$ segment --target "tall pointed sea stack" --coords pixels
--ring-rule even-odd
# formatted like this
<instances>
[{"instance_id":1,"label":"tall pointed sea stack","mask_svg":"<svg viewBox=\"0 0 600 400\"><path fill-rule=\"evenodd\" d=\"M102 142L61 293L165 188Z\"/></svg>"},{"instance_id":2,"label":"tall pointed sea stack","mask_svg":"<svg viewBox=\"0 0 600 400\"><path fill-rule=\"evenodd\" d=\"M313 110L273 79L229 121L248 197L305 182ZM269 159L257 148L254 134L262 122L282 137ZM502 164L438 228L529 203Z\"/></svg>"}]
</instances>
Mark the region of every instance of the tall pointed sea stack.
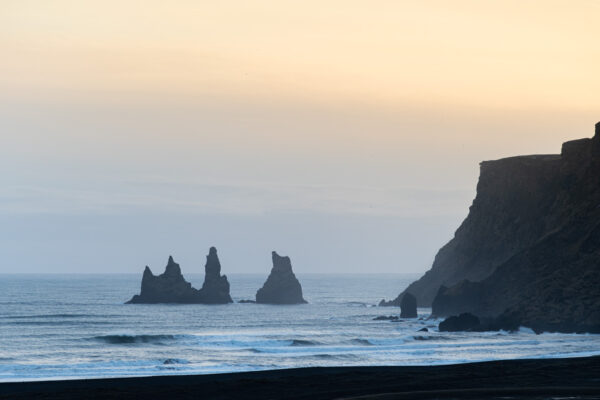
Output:
<instances>
[{"instance_id":1,"label":"tall pointed sea stack","mask_svg":"<svg viewBox=\"0 0 600 400\"><path fill-rule=\"evenodd\" d=\"M273 267L270 274L262 288L257 291L256 296L256 302L266 304L302 304L307 303L303 298L301 285L294 274L292 268L290 258L286 256L281 258L274 250L272 254Z\"/></svg>"},{"instance_id":2,"label":"tall pointed sea stack","mask_svg":"<svg viewBox=\"0 0 600 400\"><path fill-rule=\"evenodd\" d=\"M172 256L170 256L164 273L157 276L154 275L148 266L146 266L143 275L141 286L141 291L139 295L134 295L132 299L127 302L131 304L136 303L196 303L198 298L197 294L197 290L192 287L190 283L185 280L181 272L179 264L175 263Z\"/></svg>"},{"instance_id":3,"label":"tall pointed sea stack","mask_svg":"<svg viewBox=\"0 0 600 400\"><path fill-rule=\"evenodd\" d=\"M217 251L215 247L211 247L207 256L207 259L205 267L205 279L202 287L199 292L202 303L209 304L224 304L233 302L230 295L230 286L226 275L221 275L221 266L217 255Z\"/></svg>"}]
</instances>

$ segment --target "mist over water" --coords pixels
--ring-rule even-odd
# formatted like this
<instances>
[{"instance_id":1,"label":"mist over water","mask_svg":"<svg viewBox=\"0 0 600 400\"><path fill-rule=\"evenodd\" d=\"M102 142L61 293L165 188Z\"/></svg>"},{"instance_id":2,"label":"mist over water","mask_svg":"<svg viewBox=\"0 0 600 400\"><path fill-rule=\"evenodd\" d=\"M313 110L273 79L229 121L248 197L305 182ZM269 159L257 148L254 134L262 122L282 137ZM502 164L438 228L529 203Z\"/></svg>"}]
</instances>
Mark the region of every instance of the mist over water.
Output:
<instances>
[{"instance_id":1,"label":"mist over water","mask_svg":"<svg viewBox=\"0 0 600 400\"><path fill-rule=\"evenodd\" d=\"M250 304L208 305L128 305L122 304L138 291L141 275L0 275L0 381L182 374L197 374L318 366L382 365L428 365L499 359L581 356L600 354L600 335L536 334L526 329L516 333L497 332L477 333L437 333L438 320L426 320L430 309L419 309L421 319L396 322L372 320L379 315L399 314L399 309L374 307L381 298L393 298L414 279L417 275L340 275L298 274L308 305L276 306ZM229 276L233 300L252 299L267 276L233 274ZM186 276L196 288L201 285L203 275ZM426 326L430 332L417 332Z\"/></svg>"}]
</instances>

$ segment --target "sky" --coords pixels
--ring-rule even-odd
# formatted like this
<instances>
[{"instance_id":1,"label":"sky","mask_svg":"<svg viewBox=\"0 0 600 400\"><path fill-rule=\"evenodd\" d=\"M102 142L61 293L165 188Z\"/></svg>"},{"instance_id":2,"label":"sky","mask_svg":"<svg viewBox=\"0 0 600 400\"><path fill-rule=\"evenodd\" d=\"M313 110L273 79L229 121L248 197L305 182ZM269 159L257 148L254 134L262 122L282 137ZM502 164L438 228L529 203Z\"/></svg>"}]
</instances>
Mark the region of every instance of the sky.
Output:
<instances>
[{"instance_id":1,"label":"sky","mask_svg":"<svg viewBox=\"0 0 600 400\"><path fill-rule=\"evenodd\" d=\"M291 257L296 273L424 273L467 214L475 193L480 161L521 154L558 153L563 141L593 136L593 126L600 118L600 1L429 1L337 1L235 0L213 1L103 0L0 0L0 272L141 273L145 264L161 273L171 253L187 273L201 272L209 246L217 246L224 273L268 273L272 249Z\"/></svg>"}]
</instances>

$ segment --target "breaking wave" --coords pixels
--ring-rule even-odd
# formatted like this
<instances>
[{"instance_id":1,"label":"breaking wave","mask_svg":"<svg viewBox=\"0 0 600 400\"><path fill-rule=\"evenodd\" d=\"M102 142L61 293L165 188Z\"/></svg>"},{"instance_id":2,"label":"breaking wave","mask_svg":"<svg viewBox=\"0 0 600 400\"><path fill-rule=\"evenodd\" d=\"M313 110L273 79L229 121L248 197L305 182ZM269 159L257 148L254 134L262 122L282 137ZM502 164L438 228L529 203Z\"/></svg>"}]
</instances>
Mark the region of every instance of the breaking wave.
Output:
<instances>
[{"instance_id":1,"label":"breaking wave","mask_svg":"<svg viewBox=\"0 0 600 400\"><path fill-rule=\"evenodd\" d=\"M356 339L351 339L349 342L356 345L371 346L375 345L367 339L355 338Z\"/></svg>"},{"instance_id":2,"label":"breaking wave","mask_svg":"<svg viewBox=\"0 0 600 400\"><path fill-rule=\"evenodd\" d=\"M133 344L142 343L161 344L172 341L176 340L178 338L174 335L131 335L124 334L120 335L108 335L96 336L91 339L111 344Z\"/></svg>"},{"instance_id":3,"label":"breaking wave","mask_svg":"<svg viewBox=\"0 0 600 400\"><path fill-rule=\"evenodd\" d=\"M321 343L316 341L304 340L299 339L295 339L293 340L292 341L291 346L317 346L323 344Z\"/></svg>"}]
</instances>

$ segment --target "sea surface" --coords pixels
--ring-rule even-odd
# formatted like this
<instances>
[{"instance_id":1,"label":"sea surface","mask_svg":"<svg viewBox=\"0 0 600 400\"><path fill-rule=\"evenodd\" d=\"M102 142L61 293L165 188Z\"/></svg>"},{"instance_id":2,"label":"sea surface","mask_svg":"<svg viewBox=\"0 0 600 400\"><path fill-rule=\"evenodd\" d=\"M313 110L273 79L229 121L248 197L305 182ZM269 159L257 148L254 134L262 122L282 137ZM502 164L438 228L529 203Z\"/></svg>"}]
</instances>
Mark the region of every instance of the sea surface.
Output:
<instances>
[{"instance_id":1,"label":"sea surface","mask_svg":"<svg viewBox=\"0 0 600 400\"><path fill-rule=\"evenodd\" d=\"M278 306L250 304L208 305L127 305L123 303L139 292L140 275L0 275L0 381L16 381L105 377L216 373L316 366L415 365L447 364L500 359L587 356L600 354L600 335L548 334L537 335L525 328L515 333L502 332L482 333L445 333L436 331L439 321L429 319L430 309L419 309L419 319L394 322L372 320L376 316L398 314L399 308L380 308L375 305L383 298L392 299L418 275L342 275L298 274L308 305ZM256 291L266 279L265 275L231 274L229 278L233 300L253 299ZM185 275L196 288L201 286L204 275ZM426 327L430 332L418 332Z\"/></svg>"}]
</instances>

